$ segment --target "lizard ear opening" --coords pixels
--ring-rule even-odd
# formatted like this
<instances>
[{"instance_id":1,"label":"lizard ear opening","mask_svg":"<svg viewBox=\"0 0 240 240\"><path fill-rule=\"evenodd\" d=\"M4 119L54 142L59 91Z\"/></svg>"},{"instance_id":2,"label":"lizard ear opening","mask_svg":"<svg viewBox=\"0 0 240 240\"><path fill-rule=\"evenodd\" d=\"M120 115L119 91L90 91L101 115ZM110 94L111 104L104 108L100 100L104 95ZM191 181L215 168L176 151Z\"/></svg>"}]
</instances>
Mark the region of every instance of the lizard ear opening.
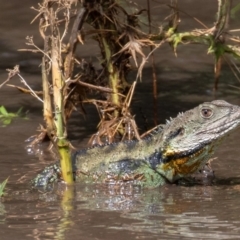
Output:
<instances>
[{"instance_id":1,"label":"lizard ear opening","mask_svg":"<svg viewBox=\"0 0 240 240\"><path fill-rule=\"evenodd\" d=\"M170 136L169 135L169 139L172 139L177 137L178 136L182 136L184 134L185 130L183 127L181 127L176 130L177 131L172 132Z\"/></svg>"}]
</instances>

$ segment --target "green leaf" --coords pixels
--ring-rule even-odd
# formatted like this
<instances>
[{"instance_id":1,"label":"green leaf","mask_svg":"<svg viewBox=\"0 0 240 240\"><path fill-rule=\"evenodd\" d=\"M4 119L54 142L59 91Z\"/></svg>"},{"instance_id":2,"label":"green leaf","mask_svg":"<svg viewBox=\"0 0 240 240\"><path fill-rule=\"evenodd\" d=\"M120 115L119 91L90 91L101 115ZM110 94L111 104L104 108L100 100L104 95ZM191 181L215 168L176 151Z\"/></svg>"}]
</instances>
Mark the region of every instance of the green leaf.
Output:
<instances>
[{"instance_id":1,"label":"green leaf","mask_svg":"<svg viewBox=\"0 0 240 240\"><path fill-rule=\"evenodd\" d=\"M14 113L8 113L7 117L10 118L19 117Z\"/></svg>"},{"instance_id":2,"label":"green leaf","mask_svg":"<svg viewBox=\"0 0 240 240\"><path fill-rule=\"evenodd\" d=\"M4 118L6 119L2 120L4 126L5 126L9 125L12 121L12 119L10 118Z\"/></svg>"},{"instance_id":3,"label":"green leaf","mask_svg":"<svg viewBox=\"0 0 240 240\"><path fill-rule=\"evenodd\" d=\"M22 108L23 110L22 106L17 112L16 115L18 115L18 116L22 114Z\"/></svg>"},{"instance_id":4,"label":"green leaf","mask_svg":"<svg viewBox=\"0 0 240 240\"><path fill-rule=\"evenodd\" d=\"M8 115L8 113L5 107L3 106L1 106L0 109L0 114L6 116Z\"/></svg>"},{"instance_id":5,"label":"green leaf","mask_svg":"<svg viewBox=\"0 0 240 240\"><path fill-rule=\"evenodd\" d=\"M8 177L7 179L3 181L0 185L0 196L1 198L4 194L6 185L8 181Z\"/></svg>"},{"instance_id":6,"label":"green leaf","mask_svg":"<svg viewBox=\"0 0 240 240\"><path fill-rule=\"evenodd\" d=\"M234 18L232 19L236 18L236 15L237 17L239 10L240 12L240 3L237 4L237 5L232 8L230 12L231 18Z\"/></svg>"}]
</instances>

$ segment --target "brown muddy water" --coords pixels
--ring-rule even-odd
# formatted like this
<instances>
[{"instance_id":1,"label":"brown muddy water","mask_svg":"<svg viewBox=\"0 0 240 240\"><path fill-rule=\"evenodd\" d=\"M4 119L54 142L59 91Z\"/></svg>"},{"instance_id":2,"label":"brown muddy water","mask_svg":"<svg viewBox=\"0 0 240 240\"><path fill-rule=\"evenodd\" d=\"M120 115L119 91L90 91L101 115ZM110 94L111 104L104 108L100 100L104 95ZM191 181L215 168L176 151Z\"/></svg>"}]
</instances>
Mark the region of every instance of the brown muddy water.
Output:
<instances>
[{"instance_id":1,"label":"brown muddy water","mask_svg":"<svg viewBox=\"0 0 240 240\"><path fill-rule=\"evenodd\" d=\"M25 140L36 133L36 129L42 121L41 104L30 97L20 93L11 88L4 87L0 91L0 105L5 105L9 111L16 111L21 107L28 111L28 120L18 119L6 128L0 128L0 182L9 177L8 196L0 202L0 240L7 240L17 239L21 240L30 239L132 239L240 239L240 156L239 139L240 129L236 131L228 138L215 155L218 159L212 163L218 182L212 186L198 186L186 187L171 185L158 188L154 190L145 190L137 188L129 189L115 189L77 184L65 191L65 185L60 185L55 193L43 194L29 191L29 181L35 176L37 172L53 160L46 150L46 146L41 146L37 149L28 149ZM240 86L230 71L227 67L222 75L218 91L214 96L212 91L213 83L213 59L206 54L206 48L195 45L179 47L177 59L167 46L156 52L156 59L158 67L159 95L159 120L163 123L165 118L173 117L180 111L184 111L204 101L210 101L214 99L223 99L240 106L239 91L229 85ZM34 89L39 89L41 84L40 70L38 66L40 62L40 56L15 51L19 48L24 48L24 39L26 35L34 35L37 43L41 44L41 39L37 37L37 24L28 25L35 13L28 8L34 3L30 0L14 1L2 1L0 19L0 83L6 79L5 69L20 63L22 75ZM142 115L148 116L148 127L152 127L152 121L151 78L150 68L146 68L143 75L143 82L138 84L133 110L140 127L144 129L146 124ZM80 148L84 147L98 120L94 109L90 109L86 120L81 116L72 120L70 125L71 137L75 146ZM201 19L209 26L214 22L217 1L200 1L182 0L181 5L186 11ZM182 16L182 29L190 29L199 26L186 16ZM166 13L164 8L154 8L154 17L156 21ZM83 50L84 57L92 56L92 50L97 46L92 46ZM239 17L236 21L239 29L240 21ZM11 83L20 83L17 78ZM159 5L165 1L157 1Z\"/></svg>"}]
</instances>

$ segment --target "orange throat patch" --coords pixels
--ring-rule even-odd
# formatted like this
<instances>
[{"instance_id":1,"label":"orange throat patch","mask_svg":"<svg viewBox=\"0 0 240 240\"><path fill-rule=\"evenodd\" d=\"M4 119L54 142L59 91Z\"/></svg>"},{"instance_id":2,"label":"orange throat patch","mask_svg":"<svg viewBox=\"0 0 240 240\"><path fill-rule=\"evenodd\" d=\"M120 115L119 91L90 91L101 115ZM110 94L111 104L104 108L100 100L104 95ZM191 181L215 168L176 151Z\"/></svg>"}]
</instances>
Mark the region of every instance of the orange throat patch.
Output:
<instances>
[{"instance_id":1,"label":"orange throat patch","mask_svg":"<svg viewBox=\"0 0 240 240\"><path fill-rule=\"evenodd\" d=\"M171 160L163 165L163 170L167 172L168 171L173 171L173 176L180 175L187 175L191 174L195 172L199 169L206 163L209 158L208 156L209 156L213 153L213 149L212 146L207 146L203 148L202 148L198 151L188 156L180 157L174 157L179 155L178 153L170 151L166 151L164 154L165 157L169 159L170 158Z\"/></svg>"}]
</instances>

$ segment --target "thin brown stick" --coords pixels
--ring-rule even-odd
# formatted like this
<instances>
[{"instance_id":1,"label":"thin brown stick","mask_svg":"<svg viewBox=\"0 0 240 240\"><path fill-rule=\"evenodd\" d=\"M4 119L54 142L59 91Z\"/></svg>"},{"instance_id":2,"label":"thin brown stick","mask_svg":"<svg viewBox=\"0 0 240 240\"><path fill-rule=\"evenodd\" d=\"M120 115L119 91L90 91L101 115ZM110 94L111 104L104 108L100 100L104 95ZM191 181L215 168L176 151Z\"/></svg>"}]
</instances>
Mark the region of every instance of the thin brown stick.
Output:
<instances>
[{"instance_id":1,"label":"thin brown stick","mask_svg":"<svg viewBox=\"0 0 240 240\"><path fill-rule=\"evenodd\" d=\"M78 84L89 88L94 89L98 91L110 93L113 93L113 90L109 88L100 86L98 86L88 83L84 82L80 80L77 80L77 82ZM71 80L68 81L71 82ZM75 82L74 79L73 82Z\"/></svg>"},{"instance_id":2,"label":"thin brown stick","mask_svg":"<svg viewBox=\"0 0 240 240\"><path fill-rule=\"evenodd\" d=\"M76 46L78 39L78 33L81 29L86 16L88 12L89 11L85 8L81 8L78 13L74 22L71 33L69 41L68 49L68 53L65 59L64 66L64 71L66 80L67 79L71 77L74 61L74 54L76 47Z\"/></svg>"},{"instance_id":3,"label":"thin brown stick","mask_svg":"<svg viewBox=\"0 0 240 240\"><path fill-rule=\"evenodd\" d=\"M151 56L151 61L152 73L152 77L153 95L153 114L154 124L157 125L158 123L158 110L157 93L158 93L157 78L155 62L154 53L152 53ZM148 15L149 33L150 36L151 34L151 27L152 23L151 16L150 10L151 12L150 4L150 0L147 0L147 4L148 12L147 10ZM153 48L151 44L150 46L150 52L154 51L153 50Z\"/></svg>"}]
</instances>

